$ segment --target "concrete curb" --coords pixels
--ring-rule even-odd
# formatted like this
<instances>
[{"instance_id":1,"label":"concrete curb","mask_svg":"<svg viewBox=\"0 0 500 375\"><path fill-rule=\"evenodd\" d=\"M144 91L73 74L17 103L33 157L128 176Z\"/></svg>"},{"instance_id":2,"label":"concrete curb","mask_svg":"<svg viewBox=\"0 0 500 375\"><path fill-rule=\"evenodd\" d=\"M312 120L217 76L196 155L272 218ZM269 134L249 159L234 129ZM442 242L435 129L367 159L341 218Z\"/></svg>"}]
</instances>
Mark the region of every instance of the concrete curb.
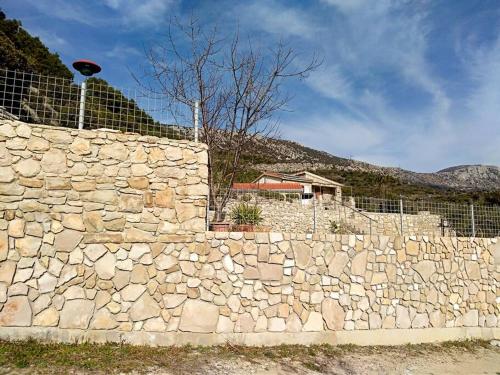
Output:
<instances>
[{"instance_id":1,"label":"concrete curb","mask_svg":"<svg viewBox=\"0 0 500 375\"><path fill-rule=\"evenodd\" d=\"M483 339L487 340L500 339L500 328L483 328L477 327L406 329L393 329L309 332L293 333L233 333L229 334L215 333L169 332L126 332L118 331L61 329L50 327L0 327L0 340L26 340L31 338L45 342L80 343L86 342L97 343L104 343L108 342L152 346L177 346L189 344L207 346L224 344L229 342L234 345L261 346L271 346L285 344L298 344L302 345L323 344L338 345L342 344L369 345L395 345L428 343L472 339Z\"/></svg>"}]
</instances>

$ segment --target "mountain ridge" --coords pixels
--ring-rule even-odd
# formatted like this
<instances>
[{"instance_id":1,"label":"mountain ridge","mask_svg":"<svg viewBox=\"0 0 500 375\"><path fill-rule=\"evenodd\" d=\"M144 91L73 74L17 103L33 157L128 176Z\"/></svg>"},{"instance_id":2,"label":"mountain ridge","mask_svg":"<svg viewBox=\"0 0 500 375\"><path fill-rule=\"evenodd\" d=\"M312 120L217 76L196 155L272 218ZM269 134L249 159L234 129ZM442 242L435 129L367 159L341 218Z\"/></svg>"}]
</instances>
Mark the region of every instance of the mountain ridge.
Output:
<instances>
[{"instance_id":1,"label":"mountain ridge","mask_svg":"<svg viewBox=\"0 0 500 375\"><path fill-rule=\"evenodd\" d=\"M341 171L366 172L375 173L400 179L404 182L439 188L452 189L463 191L493 191L500 190L500 167L492 165L486 165L476 164L451 166L435 172L415 172L401 168L380 166L365 162L339 157L324 151L317 150L294 141L287 140L259 138L252 147L253 152L257 151L257 155L254 154L254 158L259 159L256 163L250 163L256 170L263 171L267 170L277 172L292 172L305 169L314 170L324 170L333 169ZM272 154L274 161L267 157L264 163L258 158Z\"/></svg>"}]
</instances>

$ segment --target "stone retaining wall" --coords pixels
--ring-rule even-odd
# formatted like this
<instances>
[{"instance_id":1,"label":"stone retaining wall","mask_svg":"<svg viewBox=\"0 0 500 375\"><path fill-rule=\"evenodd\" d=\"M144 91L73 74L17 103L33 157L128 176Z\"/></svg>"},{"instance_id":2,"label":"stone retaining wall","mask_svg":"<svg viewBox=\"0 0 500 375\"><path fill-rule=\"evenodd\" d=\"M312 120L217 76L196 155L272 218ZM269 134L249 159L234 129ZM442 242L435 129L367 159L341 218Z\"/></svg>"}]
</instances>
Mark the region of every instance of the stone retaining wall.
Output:
<instances>
[{"instance_id":1,"label":"stone retaining wall","mask_svg":"<svg viewBox=\"0 0 500 375\"><path fill-rule=\"evenodd\" d=\"M15 339L33 336L44 340L80 340L129 342L139 344L222 343L227 340L245 344L344 342L378 343L432 339L499 336L499 274L500 244L498 239L486 239L286 234L278 233L205 233L205 216L207 185L207 159L205 145L103 131L83 131L0 121L0 338Z\"/></svg>"},{"instance_id":2,"label":"stone retaining wall","mask_svg":"<svg viewBox=\"0 0 500 375\"><path fill-rule=\"evenodd\" d=\"M367 234L378 235L401 235L400 215L395 213L381 213L363 212L363 214L336 203L317 203L315 208L310 204L302 204L300 200L288 201L259 197L257 201L253 199L248 203L255 204L262 210L262 225L276 232L299 233L313 233L314 228L317 233L326 234L331 233L332 222L339 224L346 224L353 233L360 234ZM427 212L422 212L416 215L403 214L403 235L418 235L437 236L441 235L441 217ZM230 216L231 209L242 202L242 200L230 199L225 209L226 217ZM445 235L450 234L447 229Z\"/></svg>"},{"instance_id":3,"label":"stone retaining wall","mask_svg":"<svg viewBox=\"0 0 500 375\"><path fill-rule=\"evenodd\" d=\"M115 132L80 130L33 125L0 120L0 231L8 231L12 242L21 254L35 254L39 251L51 253L55 250L72 248L76 238L84 236L86 240L102 242L123 242L134 238L146 241L154 236L166 233L204 232L205 228L206 198L208 193L206 146L185 141L178 141Z\"/></svg>"},{"instance_id":4,"label":"stone retaining wall","mask_svg":"<svg viewBox=\"0 0 500 375\"><path fill-rule=\"evenodd\" d=\"M34 327L33 334L51 339L86 337L91 340L123 340L138 344L219 343L224 340L235 340L239 343L314 342L337 342L347 331L373 330L383 343L387 341L384 330L391 336L394 330L402 330L412 342L411 329L440 329L439 338L448 337L443 329L450 329L450 338L470 333L456 329L475 329L478 335L499 336L499 264L494 261L500 254L499 239L433 238L322 235L313 237L276 233L216 233L208 232L188 235L163 235L148 242L93 243L78 236L70 248L25 253L3 242L0 274L0 338L28 337L30 330L19 331L19 327Z\"/></svg>"}]
</instances>

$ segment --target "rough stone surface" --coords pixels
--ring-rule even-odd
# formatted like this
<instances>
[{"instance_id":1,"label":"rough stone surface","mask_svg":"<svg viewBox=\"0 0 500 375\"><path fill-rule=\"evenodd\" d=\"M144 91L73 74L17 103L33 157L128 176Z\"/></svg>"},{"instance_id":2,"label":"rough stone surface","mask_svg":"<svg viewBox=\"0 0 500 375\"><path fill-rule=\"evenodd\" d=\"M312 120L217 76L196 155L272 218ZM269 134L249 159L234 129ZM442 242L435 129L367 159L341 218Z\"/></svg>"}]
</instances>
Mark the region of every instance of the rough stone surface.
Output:
<instances>
[{"instance_id":1,"label":"rough stone surface","mask_svg":"<svg viewBox=\"0 0 500 375\"><path fill-rule=\"evenodd\" d=\"M7 299L0 313L0 326L24 326L22 327L30 326L32 322L32 311L27 297L21 296L14 296Z\"/></svg>"},{"instance_id":2,"label":"rough stone surface","mask_svg":"<svg viewBox=\"0 0 500 375\"><path fill-rule=\"evenodd\" d=\"M41 312L34 318L33 325L35 326L54 327L58 325L59 319L59 313L56 308L52 307L49 307Z\"/></svg>"},{"instance_id":3,"label":"rough stone surface","mask_svg":"<svg viewBox=\"0 0 500 375\"><path fill-rule=\"evenodd\" d=\"M150 318L160 316L160 308L158 304L152 297L145 293L132 305L130 312L130 319L135 322L136 321L142 321Z\"/></svg>"},{"instance_id":4,"label":"rough stone surface","mask_svg":"<svg viewBox=\"0 0 500 375\"><path fill-rule=\"evenodd\" d=\"M304 331L306 332L311 331L322 331L323 329L323 318L321 314L317 312L311 312L308 319L304 325L303 330Z\"/></svg>"},{"instance_id":5,"label":"rough stone surface","mask_svg":"<svg viewBox=\"0 0 500 375\"><path fill-rule=\"evenodd\" d=\"M189 300L185 303L181 317L179 328L181 331L196 332L215 332L219 315L219 310L217 306L206 302L193 300Z\"/></svg>"},{"instance_id":6,"label":"rough stone surface","mask_svg":"<svg viewBox=\"0 0 500 375\"><path fill-rule=\"evenodd\" d=\"M414 268L420 275L424 281L425 282L429 281L430 277L434 274L436 269L435 262L428 260L424 260L417 263L414 267Z\"/></svg>"},{"instance_id":7,"label":"rough stone surface","mask_svg":"<svg viewBox=\"0 0 500 375\"><path fill-rule=\"evenodd\" d=\"M328 298L322 301L321 307L321 311L326 325L328 329L333 330L340 330L343 328L345 316L345 313L343 309L337 301L330 298Z\"/></svg>"}]
</instances>

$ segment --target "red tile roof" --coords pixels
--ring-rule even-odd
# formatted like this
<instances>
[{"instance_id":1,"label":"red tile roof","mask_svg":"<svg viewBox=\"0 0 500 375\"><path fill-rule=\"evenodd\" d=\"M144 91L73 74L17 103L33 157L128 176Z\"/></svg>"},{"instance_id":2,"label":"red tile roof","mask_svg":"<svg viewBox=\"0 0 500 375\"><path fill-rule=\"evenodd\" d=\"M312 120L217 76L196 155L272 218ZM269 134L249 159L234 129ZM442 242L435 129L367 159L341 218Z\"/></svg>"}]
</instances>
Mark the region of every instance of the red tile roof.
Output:
<instances>
[{"instance_id":1,"label":"red tile roof","mask_svg":"<svg viewBox=\"0 0 500 375\"><path fill-rule=\"evenodd\" d=\"M288 191L303 191L303 186L299 183L234 183L232 188L236 190L267 190Z\"/></svg>"}]
</instances>

